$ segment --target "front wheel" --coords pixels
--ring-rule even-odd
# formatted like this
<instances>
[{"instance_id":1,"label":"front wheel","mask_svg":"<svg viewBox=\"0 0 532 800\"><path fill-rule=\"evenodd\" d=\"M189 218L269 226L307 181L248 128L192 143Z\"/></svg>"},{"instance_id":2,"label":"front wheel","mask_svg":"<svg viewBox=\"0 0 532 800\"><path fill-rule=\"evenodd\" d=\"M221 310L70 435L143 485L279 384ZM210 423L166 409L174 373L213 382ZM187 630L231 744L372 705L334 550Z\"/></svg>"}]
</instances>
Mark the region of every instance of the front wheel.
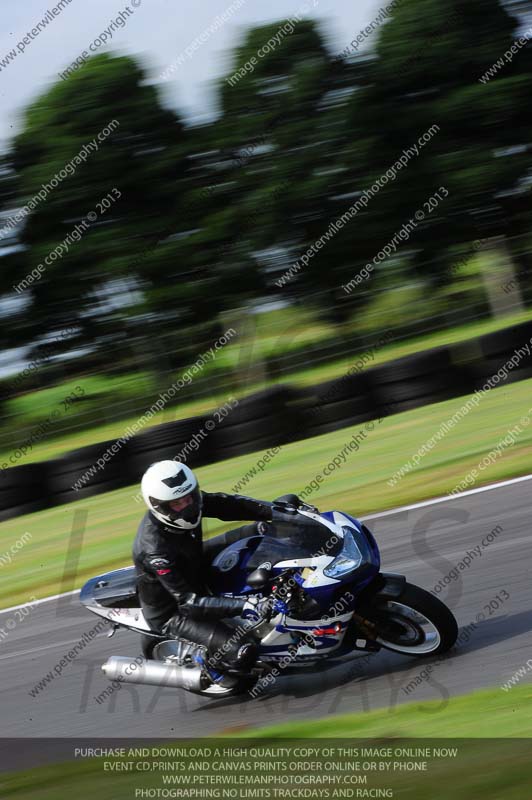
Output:
<instances>
[{"instance_id":1,"label":"front wheel","mask_svg":"<svg viewBox=\"0 0 532 800\"><path fill-rule=\"evenodd\" d=\"M447 652L455 644L458 633L458 627L454 616L445 604L428 592L412 584L406 583L403 591L398 598L377 598L358 612L374 626L375 641L384 648L400 653L420 657L425 657Z\"/></svg>"}]
</instances>

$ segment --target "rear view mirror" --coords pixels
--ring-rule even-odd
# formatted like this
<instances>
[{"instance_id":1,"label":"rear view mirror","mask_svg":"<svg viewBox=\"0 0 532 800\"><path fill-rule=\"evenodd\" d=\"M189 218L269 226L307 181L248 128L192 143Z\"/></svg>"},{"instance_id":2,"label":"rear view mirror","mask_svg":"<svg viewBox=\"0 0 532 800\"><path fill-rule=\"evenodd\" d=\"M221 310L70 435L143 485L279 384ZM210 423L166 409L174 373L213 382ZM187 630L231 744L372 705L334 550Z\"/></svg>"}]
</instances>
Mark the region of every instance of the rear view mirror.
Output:
<instances>
[{"instance_id":1,"label":"rear view mirror","mask_svg":"<svg viewBox=\"0 0 532 800\"><path fill-rule=\"evenodd\" d=\"M254 589L258 589L263 587L267 582L271 575L271 571L263 567L260 567L251 572L247 579L248 585Z\"/></svg>"}]
</instances>

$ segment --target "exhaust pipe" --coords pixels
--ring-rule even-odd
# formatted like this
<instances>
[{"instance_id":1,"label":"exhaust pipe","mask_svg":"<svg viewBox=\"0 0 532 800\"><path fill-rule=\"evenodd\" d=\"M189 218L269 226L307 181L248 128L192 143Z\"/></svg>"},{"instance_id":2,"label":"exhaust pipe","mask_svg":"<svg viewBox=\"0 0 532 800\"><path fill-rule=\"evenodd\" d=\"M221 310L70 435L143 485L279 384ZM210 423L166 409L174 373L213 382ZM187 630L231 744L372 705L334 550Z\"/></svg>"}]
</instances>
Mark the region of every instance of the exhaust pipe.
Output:
<instances>
[{"instance_id":1,"label":"exhaust pipe","mask_svg":"<svg viewBox=\"0 0 532 800\"><path fill-rule=\"evenodd\" d=\"M184 689L193 692L200 692L202 688L202 672L200 667L185 667L173 664L167 664L153 660L145 660L139 665L132 657L111 656L101 668L108 679L128 683L136 683Z\"/></svg>"}]
</instances>

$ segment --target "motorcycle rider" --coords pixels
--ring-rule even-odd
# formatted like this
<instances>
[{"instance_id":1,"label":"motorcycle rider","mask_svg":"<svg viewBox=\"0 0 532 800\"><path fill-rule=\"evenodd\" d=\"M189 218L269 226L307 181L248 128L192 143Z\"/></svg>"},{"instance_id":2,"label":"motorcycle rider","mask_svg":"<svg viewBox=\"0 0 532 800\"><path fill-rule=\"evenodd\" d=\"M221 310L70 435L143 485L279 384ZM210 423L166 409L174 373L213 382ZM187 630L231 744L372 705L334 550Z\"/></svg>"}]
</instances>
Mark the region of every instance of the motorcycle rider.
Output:
<instances>
[{"instance_id":1,"label":"motorcycle rider","mask_svg":"<svg viewBox=\"0 0 532 800\"><path fill-rule=\"evenodd\" d=\"M235 637L235 630L220 620L234 616L258 620L271 608L271 600L254 598L247 600L210 596L205 581L207 569L217 553L238 539L266 532L265 522L271 520L271 503L242 496L201 491L196 476L186 464L176 461L166 460L152 464L142 477L141 490L148 509L140 524L133 547L133 557L136 569L139 596L144 615L152 630L174 637L178 637L206 647L209 654L223 652L223 665L244 670L254 664L258 650L252 637L241 632ZM202 543L202 516L225 520L255 520L254 524L244 526ZM143 635L142 646L145 657L149 658L156 639Z\"/></svg>"}]
</instances>

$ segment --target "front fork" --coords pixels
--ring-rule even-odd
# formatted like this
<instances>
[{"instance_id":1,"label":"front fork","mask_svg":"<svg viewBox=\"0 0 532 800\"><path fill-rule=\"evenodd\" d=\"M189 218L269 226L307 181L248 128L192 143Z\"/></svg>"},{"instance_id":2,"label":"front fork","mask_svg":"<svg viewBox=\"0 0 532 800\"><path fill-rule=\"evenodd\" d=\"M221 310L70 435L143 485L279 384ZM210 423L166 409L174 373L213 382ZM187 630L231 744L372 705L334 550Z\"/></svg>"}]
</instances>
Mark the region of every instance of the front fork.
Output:
<instances>
[{"instance_id":1,"label":"front fork","mask_svg":"<svg viewBox=\"0 0 532 800\"><path fill-rule=\"evenodd\" d=\"M375 580L357 597L356 604L358 608L364 607L364 603L378 598L385 599L397 599L403 593L406 580L405 576L395 573L379 573ZM362 614L354 611L351 622L353 629L351 633L351 639L355 639L354 649L381 650L380 645L375 641L378 635L377 626ZM365 646L359 647L357 643L365 639ZM359 632L361 637L357 638Z\"/></svg>"}]
</instances>

